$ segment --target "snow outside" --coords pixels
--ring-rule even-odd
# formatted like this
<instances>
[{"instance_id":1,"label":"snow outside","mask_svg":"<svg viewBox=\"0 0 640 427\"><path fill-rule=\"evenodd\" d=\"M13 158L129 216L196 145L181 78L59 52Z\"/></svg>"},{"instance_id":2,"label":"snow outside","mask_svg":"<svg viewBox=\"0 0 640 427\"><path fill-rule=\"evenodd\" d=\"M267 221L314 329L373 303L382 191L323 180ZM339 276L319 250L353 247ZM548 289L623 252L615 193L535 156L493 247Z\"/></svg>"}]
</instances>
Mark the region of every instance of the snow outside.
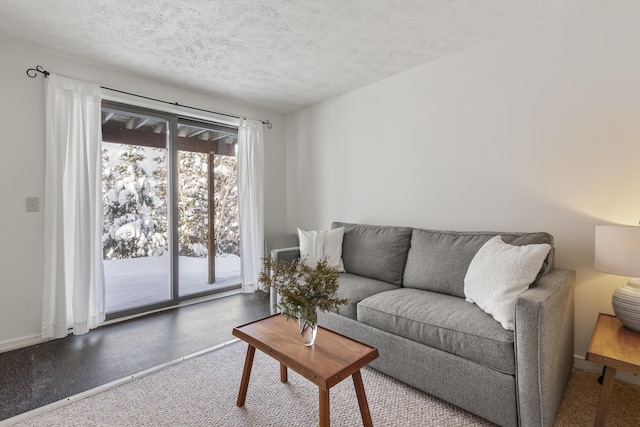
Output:
<instances>
[{"instance_id":1,"label":"snow outside","mask_svg":"<svg viewBox=\"0 0 640 427\"><path fill-rule=\"evenodd\" d=\"M105 274L106 310L112 312L171 299L170 270L170 255L168 251L167 150L139 146L103 142L102 160L104 215L102 242ZM235 157L216 155L214 163L215 185L215 254L208 254L208 154L178 151L179 265L180 296L190 295L229 285L240 283L239 226L237 203L237 163ZM208 256L215 256L215 284L208 284Z\"/></svg>"}]
</instances>

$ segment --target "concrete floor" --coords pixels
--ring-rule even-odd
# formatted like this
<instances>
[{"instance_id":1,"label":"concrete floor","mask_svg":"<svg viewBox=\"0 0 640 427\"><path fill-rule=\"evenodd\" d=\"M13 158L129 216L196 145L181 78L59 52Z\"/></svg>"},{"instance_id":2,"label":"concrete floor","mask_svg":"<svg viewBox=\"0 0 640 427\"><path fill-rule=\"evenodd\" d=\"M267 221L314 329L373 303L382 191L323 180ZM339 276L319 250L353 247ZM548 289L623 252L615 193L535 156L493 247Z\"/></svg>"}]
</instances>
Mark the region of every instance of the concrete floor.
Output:
<instances>
[{"instance_id":1,"label":"concrete floor","mask_svg":"<svg viewBox=\"0 0 640 427\"><path fill-rule=\"evenodd\" d=\"M269 295L259 291L253 294L238 294L168 310L100 327L84 335L67 337L0 354L0 421L162 364L166 363L233 339L232 328L270 315Z\"/></svg>"}]
</instances>

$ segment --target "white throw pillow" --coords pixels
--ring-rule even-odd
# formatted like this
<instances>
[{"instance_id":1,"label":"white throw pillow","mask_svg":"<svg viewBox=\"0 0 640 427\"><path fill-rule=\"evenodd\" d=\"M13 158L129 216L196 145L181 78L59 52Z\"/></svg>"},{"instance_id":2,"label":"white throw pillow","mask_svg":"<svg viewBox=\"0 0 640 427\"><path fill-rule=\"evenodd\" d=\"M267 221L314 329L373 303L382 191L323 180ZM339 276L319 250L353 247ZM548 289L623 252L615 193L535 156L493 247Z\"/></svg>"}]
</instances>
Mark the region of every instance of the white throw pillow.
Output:
<instances>
[{"instance_id":1,"label":"white throw pillow","mask_svg":"<svg viewBox=\"0 0 640 427\"><path fill-rule=\"evenodd\" d=\"M528 288L535 280L551 247L549 244L536 244L517 246L506 244L500 236L496 236L485 243L476 254L470 264L464 280L464 290L466 301L474 303L500 323L505 330L514 330L515 312L515 306L518 296Z\"/></svg>"},{"instance_id":2,"label":"white throw pillow","mask_svg":"<svg viewBox=\"0 0 640 427\"><path fill-rule=\"evenodd\" d=\"M344 272L343 262L341 257L342 253L342 245L344 233L344 228L340 227L332 230L314 231L307 231L298 229L299 242L300 248L300 255L312 268L316 267L318 261L326 257L328 266L337 268L340 272Z\"/></svg>"}]
</instances>

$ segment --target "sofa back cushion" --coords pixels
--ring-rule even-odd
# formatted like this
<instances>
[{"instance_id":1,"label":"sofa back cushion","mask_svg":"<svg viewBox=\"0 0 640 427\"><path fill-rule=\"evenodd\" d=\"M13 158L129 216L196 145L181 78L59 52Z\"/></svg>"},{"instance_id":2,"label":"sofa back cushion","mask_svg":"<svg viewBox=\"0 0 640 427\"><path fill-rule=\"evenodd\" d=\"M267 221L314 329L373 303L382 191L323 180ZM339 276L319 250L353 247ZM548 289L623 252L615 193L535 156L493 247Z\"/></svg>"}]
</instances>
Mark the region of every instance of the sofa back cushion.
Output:
<instances>
[{"instance_id":1,"label":"sofa back cushion","mask_svg":"<svg viewBox=\"0 0 640 427\"><path fill-rule=\"evenodd\" d=\"M404 268L411 239L412 229L408 227L380 226L334 222L331 227L335 228L344 227L344 233L342 251L342 256L345 272L384 281L398 286L402 284Z\"/></svg>"},{"instance_id":2,"label":"sofa back cushion","mask_svg":"<svg viewBox=\"0 0 640 427\"><path fill-rule=\"evenodd\" d=\"M542 232L529 233L473 232L435 231L433 230L413 229L410 248L404 273L403 287L422 289L460 297L464 298L464 279L469 266L476 253L486 242L497 235L501 236L505 243L513 245L521 245L545 243L550 244L551 248L536 280L553 269L554 250L553 245L553 238L550 234Z\"/></svg>"}]
</instances>

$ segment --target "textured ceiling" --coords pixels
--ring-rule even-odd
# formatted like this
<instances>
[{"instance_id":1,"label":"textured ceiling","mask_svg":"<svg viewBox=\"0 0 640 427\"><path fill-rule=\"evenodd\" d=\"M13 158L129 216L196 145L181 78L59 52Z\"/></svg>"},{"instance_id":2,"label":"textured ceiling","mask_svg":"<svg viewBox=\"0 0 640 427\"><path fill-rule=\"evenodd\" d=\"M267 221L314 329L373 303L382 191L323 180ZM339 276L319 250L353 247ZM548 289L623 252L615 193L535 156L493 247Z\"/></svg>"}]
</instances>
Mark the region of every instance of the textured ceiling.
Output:
<instances>
[{"instance_id":1,"label":"textured ceiling","mask_svg":"<svg viewBox=\"0 0 640 427\"><path fill-rule=\"evenodd\" d=\"M286 113L302 108L501 35L516 31L556 16L591 0L279 0L269 1L247 0L118 0L97 1L76 0L0 0L0 33L58 52L79 57L164 82Z\"/></svg>"}]
</instances>

